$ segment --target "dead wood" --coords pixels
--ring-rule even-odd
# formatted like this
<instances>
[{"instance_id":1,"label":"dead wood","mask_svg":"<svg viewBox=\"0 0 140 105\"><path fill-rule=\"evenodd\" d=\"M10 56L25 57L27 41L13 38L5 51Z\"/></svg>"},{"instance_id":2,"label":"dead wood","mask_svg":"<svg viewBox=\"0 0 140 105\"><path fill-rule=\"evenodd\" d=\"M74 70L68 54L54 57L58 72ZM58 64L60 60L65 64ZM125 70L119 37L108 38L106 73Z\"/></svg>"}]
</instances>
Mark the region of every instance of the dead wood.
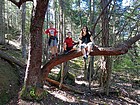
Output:
<instances>
[{"instance_id":1,"label":"dead wood","mask_svg":"<svg viewBox=\"0 0 140 105\"><path fill-rule=\"evenodd\" d=\"M121 99L125 101L130 104L135 105L139 105L139 103L135 101L134 101L131 99L127 97L118 97Z\"/></svg>"},{"instance_id":2,"label":"dead wood","mask_svg":"<svg viewBox=\"0 0 140 105\"><path fill-rule=\"evenodd\" d=\"M46 65L44 65L42 69L44 78L47 77L50 72L51 69L55 66L62 63L75 58L82 56L82 52L80 51L73 51L75 52L71 52L67 54L65 54L59 55L59 56L53 59L52 58L49 62L48 61ZM127 53L128 50L126 50L124 51L123 49L119 48L110 48L112 47L108 48L99 47L95 49L89 54L92 56L106 55L107 56L115 55L119 55Z\"/></svg>"},{"instance_id":3,"label":"dead wood","mask_svg":"<svg viewBox=\"0 0 140 105\"><path fill-rule=\"evenodd\" d=\"M131 45L140 39L140 34L137 35L129 39L124 41L123 43L118 43L120 44L115 45L115 47L94 47L93 51L89 54L92 56L115 56L127 53L129 48L131 47ZM48 75L52 68L57 65L72 59L82 56L82 52L80 51L74 51L67 54L64 54L60 55L57 57L53 59L52 59L44 65L42 69L43 73L43 78L46 79L44 78L48 77Z\"/></svg>"},{"instance_id":4,"label":"dead wood","mask_svg":"<svg viewBox=\"0 0 140 105\"><path fill-rule=\"evenodd\" d=\"M27 67L26 66L26 64L24 62L17 59L11 56L0 50L0 57L5 60L13 64L13 63L23 68Z\"/></svg>"},{"instance_id":5,"label":"dead wood","mask_svg":"<svg viewBox=\"0 0 140 105\"><path fill-rule=\"evenodd\" d=\"M65 90L72 91L79 94L83 94L85 93L80 91L65 85L66 84L61 84L61 89ZM60 86L60 83L57 81L53 80L49 78L44 79L51 84L52 84L58 87Z\"/></svg>"}]
</instances>

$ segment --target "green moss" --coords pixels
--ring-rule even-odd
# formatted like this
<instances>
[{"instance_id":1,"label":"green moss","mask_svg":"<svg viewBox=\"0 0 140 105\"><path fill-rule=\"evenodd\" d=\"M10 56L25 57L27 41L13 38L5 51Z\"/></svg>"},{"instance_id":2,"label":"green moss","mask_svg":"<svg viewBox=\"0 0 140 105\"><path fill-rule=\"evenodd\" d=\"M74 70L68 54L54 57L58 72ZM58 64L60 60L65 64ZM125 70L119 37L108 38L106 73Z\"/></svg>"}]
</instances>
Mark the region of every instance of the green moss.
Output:
<instances>
[{"instance_id":1,"label":"green moss","mask_svg":"<svg viewBox=\"0 0 140 105\"><path fill-rule=\"evenodd\" d=\"M9 96L11 95L7 93L5 89L4 91L0 93L0 105L6 104L10 99L11 96Z\"/></svg>"},{"instance_id":2,"label":"green moss","mask_svg":"<svg viewBox=\"0 0 140 105\"><path fill-rule=\"evenodd\" d=\"M44 90L40 88L38 88L34 86L30 87L26 87L28 88L24 87L23 86L22 92L21 90L20 97L24 100L30 100L35 101L39 101L45 98L47 94L47 91Z\"/></svg>"},{"instance_id":3,"label":"green moss","mask_svg":"<svg viewBox=\"0 0 140 105\"><path fill-rule=\"evenodd\" d=\"M68 73L65 78L65 81L64 82L71 85L75 85L75 75L69 72Z\"/></svg>"},{"instance_id":4,"label":"green moss","mask_svg":"<svg viewBox=\"0 0 140 105\"><path fill-rule=\"evenodd\" d=\"M11 66L10 64L5 61L1 59L0 60L0 105L1 105L8 102L10 99L11 98L15 95L17 94L18 82L18 74L16 73L16 69Z\"/></svg>"}]
</instances>

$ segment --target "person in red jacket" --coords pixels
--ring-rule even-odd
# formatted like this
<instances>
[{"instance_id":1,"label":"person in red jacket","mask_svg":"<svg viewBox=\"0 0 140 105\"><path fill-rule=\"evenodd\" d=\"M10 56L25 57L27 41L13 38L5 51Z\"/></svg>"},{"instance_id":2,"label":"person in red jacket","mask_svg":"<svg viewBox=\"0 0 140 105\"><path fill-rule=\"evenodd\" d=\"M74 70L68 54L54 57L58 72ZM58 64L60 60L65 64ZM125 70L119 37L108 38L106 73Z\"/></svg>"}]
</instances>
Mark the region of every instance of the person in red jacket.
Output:
<instances>
[{"instance_id":1,"label":"person in red jacket","mask_svg":"<svg viewBox=\"0 0 140 105\"><path fill-rule=\"evenodd\" d=\"M72 34L73 33L69 32L68 31L67 36L64 41L64 52L65 54L71 51L75 50L77 49L73 46L78 43L74 42L71 36Z\"/></svg>"},{"instance_id":2,"label":"person in red jacket","mask_svg":"<svg viewBox=\"0 0 140 105\"><path fill-rule=\"evenodd\" d=\"M53 58L58 55L58 50L57 46L58 44L58 40L57 36L58 32L55 27L54 29L53 26L53 22L51 22L49 23L50 29L49 27L46 31L45 29L45 34L49 35L49 39L48 44L50 48L52 56L52 58Z\"/></svg>"}]
</instances>

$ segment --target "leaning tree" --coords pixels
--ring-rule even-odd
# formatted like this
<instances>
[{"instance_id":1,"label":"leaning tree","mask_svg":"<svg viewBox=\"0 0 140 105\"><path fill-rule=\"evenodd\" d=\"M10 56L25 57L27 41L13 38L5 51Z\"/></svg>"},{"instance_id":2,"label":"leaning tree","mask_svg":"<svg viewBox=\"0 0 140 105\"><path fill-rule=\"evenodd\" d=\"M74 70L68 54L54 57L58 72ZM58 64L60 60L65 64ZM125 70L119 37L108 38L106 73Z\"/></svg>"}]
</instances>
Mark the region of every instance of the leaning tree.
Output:
<instances>
[{"instance_id":1,"label":"leaning tree","mask_svg":"<svg viewBox=\"0 0 140 105\"><path fill-rule=\"evenodd\" d=\"M29 96L34 95L34 94L27 95L27 94L32 92L39 96L41 95L41 90L43 86L42 74L41 70L42 52L42 30L45 16L49 0L19 0L17 3L17 0L9 0L13 3L19 8L20 8L22 4L28 1L34 2L33 3L32 14L31 18L30 35L30 49L28 57L28 61L26 69L25 79L24 83L24 87L22 92L22 96L31 99L29 98L33 98Z\"/></svg>"},{"instance_id":2,"label":"leaning tree","mask_svg":"<svg viewBox=\"0 0 140 105\"><path fill-rule=\"evenodd\" d=\"M21 6L21 5L27 1L29 1L33 2L32 15L31 19L30 34L30 49L28 57L28 61L26 69L25 79L22 94L23 98L29 99L33 99L36 95L38 99L39 98L42 98L43 88L43 81L47 79L48 78L48 74L53 67L54 66L61 63L82 55L82 53L80 52L74 52L70 54L63 56L63 55L58 57L44 65L44 66L45 67L41 68L42 61L41 63L42 57L42 31L45 15L48 5L49 0L19 0L17 3L17 0L8 0L10 1L16 5L19 9ZM127 53L127 52L131 45L140 39L140 34L139 34L131 38L116 46L108 48L95 48L95 50L94 51L89 54L94 56L99 55L118 55Z\"/></svg>"}]
</instances>

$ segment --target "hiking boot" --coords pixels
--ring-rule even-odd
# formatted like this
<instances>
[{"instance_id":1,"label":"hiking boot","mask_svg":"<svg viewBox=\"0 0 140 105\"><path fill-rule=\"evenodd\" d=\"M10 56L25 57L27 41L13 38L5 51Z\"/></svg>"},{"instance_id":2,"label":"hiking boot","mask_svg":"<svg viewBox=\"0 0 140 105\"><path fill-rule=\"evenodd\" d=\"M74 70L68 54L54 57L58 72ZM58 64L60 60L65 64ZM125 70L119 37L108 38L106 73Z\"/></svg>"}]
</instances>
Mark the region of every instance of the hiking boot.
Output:
<instances>
[{"instance_id":1,"label":"hiking boot","mask_svg":"<svg viewBox=\"0 0 140 105\"><path fill-rule=\"evenodd\" d=\"M88 59L88 56L86 55L85 54L83 58L84 60Z\"/></svg>"}]
</instances>

